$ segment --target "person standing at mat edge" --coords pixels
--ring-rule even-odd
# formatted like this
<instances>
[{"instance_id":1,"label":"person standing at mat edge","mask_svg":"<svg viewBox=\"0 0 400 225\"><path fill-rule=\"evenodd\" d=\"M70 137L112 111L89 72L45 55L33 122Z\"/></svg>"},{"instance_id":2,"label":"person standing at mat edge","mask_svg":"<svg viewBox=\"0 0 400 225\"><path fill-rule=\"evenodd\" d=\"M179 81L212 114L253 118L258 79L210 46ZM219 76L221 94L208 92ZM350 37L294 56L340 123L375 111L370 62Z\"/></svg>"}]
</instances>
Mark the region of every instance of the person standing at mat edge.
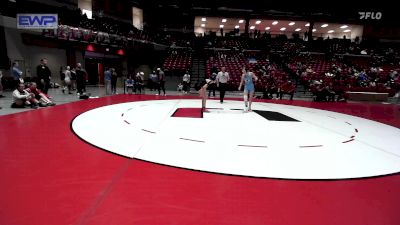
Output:
<instances>
[{"instance_id":1,"label":"person standing at mat edge","mask_svg":"<svg viewBox=\"0 0 400 225\"><path fill-rule=\"evenodd\" d=\"M162 68L157 68L158 78L159 83L158 88L158 94L160 95L161 90L163 91L164 95L165 96L166 96L165 89L165 84L166 80L165 73L160 69Z\"/></svg>"},{"instance_id":2,"label":"person standing at mat edge","mask_svg":"<svg viewBox=\"0 0 400 225\"><path fill-rule=\"evenodd\" d=\"M14 81L13 85L17 88L19 83L24 83L23 80L22 76L23 72L18 68L19 66L18 62L13 62L12 67L12 76L13 74Z\"/></svg>"},{"instance_id":3,"label":"person standing at mat edge","mask_svg":"<svg viewBox=\"0 0 400 225\"><path fill-rule=\"evenodd\" d=\"M3 95L2 77L3 77L2 71L0 69L0 98L6 97ZM0 108L1 110L1 106Z\"/></svg>"},{"instance_id":4,"label":"person standing at mat edge","mask_svg":"<svg viewBox=\"0 0 400 225\"><path fill-rule=\"evenodd\" d=\"M210 79L206 79L206 83L200 88L199 93L199 94L202 99L202 112L208 112L207 108L206 110L207 93L207 88L212 84L216 82Z\"/></svg>"},{"instance_id":5,"label":"person standing at mat edge","mask_svg":"<svg viewBox=\"0 0 400 225\"><path fill-rule=\"evenodd\" d=\"M111 69L110 69L106 67L105 69L104 76L105 89L105 93L106 95L110 95L111 91L111 78L112 80L111 73Z\"/></svg>"},{"instance_id":6,"label":"person standing at mat edge","mask_svg":"<svg viewBox=\"0 0 400 225\"><path fill-rule=\"evenodd\" d=\"M48 62L46 58L44 58L40 60L40 65L37 66L37 68L38 88L46 94L48 93L48 90L50 86L51 72L47 65L47 61Z\"/></svg>"},{"instance_id":7,"label":"person standing at mat edge","mask_svg":"<svg viewBox=\"0 0 400 225\"><path fill-rule=\"evenodd\" d=\"M244 84L244 94L245 112L249 111L253 111L251 109L252 100L254 93L255 89L254 84L258 79L253 72L246 68L243 68L242 73L241 81L238 89L240 92L243 82Z\"/></svg>"},{"instance_id":8,"label":"person standing at mat edge","mask_svg":"<svg viewBox=\"0 0 400 225\"><path fill-rule=\"evenodd\" d=\"M227 84L229 80L229 73L224 70L226 70L225 67L222 67L220 72L217 75L216 79L217 87L219 87L220 95L220 103L223 103L224 98L226 89L227 88Z\"/></svg>"},{"instance_id":9,"label":"person standing at mat edge","mask_svg":"<svg viewBox=\"0 0 400 225\"><path fill-rule=\"evenodd\" d=\"M76 70L75 68L76 73L77 91L79 95L83 95L86 91L86 88L87 76L86 72L82 67L81 63L77 63L76 66Z\"/></svg>"},{"instance_id":10,"label":"person standing at mat edge","mask_svg":"<svg viewBox=\"0 0 400 225\"><path fill-rule=\"evenodd\" d=\"M110 69L111 77L111 93L114 94L118 94L117 91L117 86L116 88L117 83L118 75L115 69L116 68L112 68Z\"/></svg>"}]
</instances>

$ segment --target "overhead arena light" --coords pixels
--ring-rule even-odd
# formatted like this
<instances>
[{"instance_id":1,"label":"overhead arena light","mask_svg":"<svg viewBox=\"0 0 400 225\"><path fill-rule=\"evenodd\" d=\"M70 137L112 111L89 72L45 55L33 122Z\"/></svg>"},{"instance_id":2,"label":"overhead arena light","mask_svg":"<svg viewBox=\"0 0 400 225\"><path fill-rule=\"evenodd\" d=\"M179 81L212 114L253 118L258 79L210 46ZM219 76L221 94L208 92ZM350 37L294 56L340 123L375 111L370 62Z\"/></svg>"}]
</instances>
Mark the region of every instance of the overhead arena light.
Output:
<instances>
[{"instance_id":1,"label":"overhead arena light","mask_svg":"<svg viewBox=\"0 0 400 225\"><path fill-rule=\"evenodd\" d=\"M211 10L211 8L203 7L198 7L196 6L191 8L194 10Z\"/></svg>"},{"instance_id":2,"label":"overhead arena light","mask_svg":"<svg viewBox=\"0 0 400 225\"><path fill-rule=\"evenodd\" d=\"M321 25L321 29L322 28L328 27L328 24L325 24Z\"/></svg>"},{"instance_id":3,"label":"overhead arena light","mask_svg":"<svg viewBox=\"0 0 400 225\"><path fill-rule=\"evenodd\" d=\"M304 25L307 27L310 26L310 23L308 23Z\"/></svg>"},{"instance_id":4,"label":"overhead arena light","mask_svg":"<svg viewBox=\"0 0 400 225\"><path fill-rule=\"evenodd\" d=\"M239 29L240 27L241 26L237 25L236 24L235 29Z\"/></svg>"},{"instance_id":5,"label":"overhead arena light","mask_svg":"<svg viewBox=\"0 0 400 225\"><path fill-rule=\"evenodd\" d=\"M265 27L265 30L270 30L270 27Z\"/></svg>"},{"instance_id":6,"label":"overhead arena light","mask_svg":"<svg viewBox=\"0 0 400 225\"><path fill-rule=\"evenodd\" d=\"M295 22L291 22L287 25L292 26L296 23Z\"/></svg>"},{"instance_id":7,"label":"overhead arena light","mask_svg":"<svg viewBox=\"0 0 400 225\"><path fill-rule=\"evenodd\" d=\"M339 28L343 29L348 28L348 26L346 25L344 25Z\"/></svg>"},{"instance_id":8,"label":"overhead arena light","mask_svg":"<svg viewBox=\"0 0 400 225\"><path fill-rule=\"evenodd\" d=\"M222 28L225 26L221 24L219 27Z\"/></svg>"},{"instance_id":9,"label":"overhead arena light","mask_svg":"<svg viewBox=\"0 0 400 225\"><path fill-rule=\"evenodd\" d=\"M274 21L273 23L272 21L272 25L277 25L278 23L278 21Z\"/></svg>"},{"instance_id":10,"label":"overhead arena light","mask_svg":"<svg viewBox=\"0 0 400 225\"><path fill-rule=\"evenodd\" d=\"M301 28L298 28L294 30L297 31L297 32L301 30Z\"/></svg>"},{"instance_id":11,"label":"overhead arena light","mask_svg":"<svg viewBox=\"0 0 400 225\"><path fill-rule=\"evenodd\" d=\"M227 22L227 19L222 19L222 23L223 23Z\"/></svg>"},{"instance_id":12,"label":"overhead arena light","mask_svg":"<svg viewBox=\"0 0 400 225\"><path fill-rule=\"evenodd\" d=\"M239 20L239 23L244 23L244 20Z\"/></svg>"},{"instance_id":13,"label":"overhead arena light","mask_svg":"<svg viewBox=\"0 0 400 225\"><path fill-rule=\"evenodd\" d=\"M326 33L333 33L334 31L335 30L330 30Z\"/></svg>"},{"instance_id":14,"label":"overhead arena light","mask_svg":"<svg viewBox=\"0 0 400 225\"><path fill-rule=\"evenodd\" d=\"M206 18L202 18L201 21L204 22L206 21Z\"/></svg>"},{"instance_id":15,"label":"overhead arena light","mask_svg":"<svg viewBox=\"0 0 400 225\"><path fill-rule=\"evenodd\" d=\"M201 27L205 27L205 24L201 24Z\"/></svg>"},{"instance_id":16,"label":"overhead arena light","mask_svg":"<svg viewBox=\"0 0 400 225\"><path fill-rule=\"evenodd\" d=\"M261 22L261 20L258 20L254 23L256 24L260 24Z\"/></svg>"},{"instance_id":17,"label":"overhead arena light","mask_svg":"<svg viewBox=\"0 0 400 225\"><path fill-rule=\"evenodd\" d=\"M230 7L218 7L217 10L220 11L225 11L240 12L246 12L250 13L248 12L253 12L253 10L247 9L230 8L228 8Z\"/></svg>"},{"instance_id":18,"label":"overhead arena light","mask_svg":"<svg viewBox=\"0 0 400 225\"><path fill-rule=\"evenodd\" d=\"M250 26L251 31L252 30L255 29L255 26Z\"/></svg>"},{"instance_id":19,"label":"overhead arena light","mask_svg":"<svg viewBox=\"0 0 400 225\"><path fill-rule=\"evenodd\" d=\"M282 31L285 31L286 29L287 28L283 27L279 29Z\"/></svg>"},{"instance_id":20,"label":"overhead arena light","mask_svg":"<svg viewBox=\"0 0 400 225\"><path fill-rule=\"evenodd\" d=\"M351 32L351 30L349 29L347 29L342 32L348 33L346 32Z\"/></svg>"},{"instance_id":21,"label":"overhead arena light","mask_svg":"<svg viewBox=\"0 0 400 225\"><path fill-rule=\"evenodd\" d=\"M316 32L317 30L318 29L313 29L312 32Z\"/></svg>"},{"instance_id":22,"label":"overhead arena light","mask_svg":"<svg viewBox=\"0 0 400 225\"><path fill-rule=\"evenodd\" d=\"M87 10L83 9L82 12L84 15L85 13L88 19L92 19L92 11L91 10Z\"/></svg>"}]
</instances>

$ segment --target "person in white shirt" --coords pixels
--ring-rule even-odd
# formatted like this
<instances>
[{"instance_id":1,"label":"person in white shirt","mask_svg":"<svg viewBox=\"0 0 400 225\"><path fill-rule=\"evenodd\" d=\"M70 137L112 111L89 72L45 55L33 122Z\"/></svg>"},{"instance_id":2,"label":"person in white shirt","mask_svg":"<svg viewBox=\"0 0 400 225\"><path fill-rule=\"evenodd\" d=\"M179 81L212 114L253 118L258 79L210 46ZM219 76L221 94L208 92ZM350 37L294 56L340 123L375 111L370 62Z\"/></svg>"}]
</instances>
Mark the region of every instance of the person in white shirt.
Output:
<instances>
[{"instance_id":1,"label":"person in white shirt","mask_svg":"<svg viewBox=\"0 0 400 225\"><path fill-rule=\"evenodd\" d=\"M225 67L222 67L220 72L218 73L216 78L217 86L218 88L219 86L220 96L220 103L224 103L223 102L225 96L225 92L227 87L227 84L229 80L229 73L224 70L226 70Z\"/></svg>"},{"instance_id":2,"label":"person in white shirt","mask_svg":"<svg viewBox=\"0 0 400 225\"><path fill-rule=\"evenodd\" d=\"M186 92L190 91L190 76L188 71L184 74L182 82L183 86L183 89L184 93L188 93Z\"/></svg>"},{"instance_id":3,"label":"person in white shirt","mask_svg":"<svg viewBox=\"0 0 400 225\"><path fill-rule=\"evenodd\" d=\"M71 91L72 87L71 89L71 73L70 66L67 66L65 72L64 71L65 75L64 80L65 87L63 88L68 89L68 94L72 94Z\"/></svg>"},{"instance_id":4,"label":"person in white shirt","mask_svg":"<svg viewBox=\"0 0 400 225\"><path fill-rule=\"evenodd\" d=\"M158 90L158 77L155 71L151 71L153 72L149 74L148 85L151 91L156 90Z\"/></svg>"},{"instance_id":5,"label":"person in white shirt","mask_svg":"<svg viewBox=\"0 0 400 225\"><path fill-rule=\"evenodd\" d=\"M160 69L162 68L157 68L158 79L159 83L158 90L158 95L162 94L161 93L161 90L163 90L164 96L166 96L165 89L165 84L166 80L165 73Z\"/></svg>"},{"instance_id":6,"label":"person in white shirt","mask_svg":"<svg viewBox=\"0 0 400 225\"><path fill-rule=\"evenodd\" d=\"M13 108L24 108L25 106L29 106L36 109L37 107L38 109L38 100L36 99L35 98L33 93L29 93L25 90L25 85L21 83L19 85L18 83L17 89L13 91L13 102L11 106Z\"/></svg>"},{"instance_id":7,"label":"person in white shirt","mask_svg":"<svg viewBox=\"0 0 400 225\"><path fill-rule=\"evenodd\" d=\"M143 93L145 91L144 86L144 74L143 72L139 72L136 74L135 83L135 94L137 89L141 95L143 89Z\"/></svg>"}]
</instances>

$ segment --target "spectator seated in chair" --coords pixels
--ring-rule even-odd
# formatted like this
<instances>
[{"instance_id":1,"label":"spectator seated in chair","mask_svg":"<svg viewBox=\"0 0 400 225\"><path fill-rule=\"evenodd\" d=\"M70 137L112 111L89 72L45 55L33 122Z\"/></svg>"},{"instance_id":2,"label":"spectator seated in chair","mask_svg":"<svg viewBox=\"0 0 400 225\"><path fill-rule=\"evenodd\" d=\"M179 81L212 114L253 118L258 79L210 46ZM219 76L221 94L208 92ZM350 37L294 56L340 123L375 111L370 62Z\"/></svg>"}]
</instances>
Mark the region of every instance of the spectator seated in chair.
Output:
<instances>
[{"instance_id":1,"label":"spectator seated in chair","mask_svg":"<svg viewBox=\"0 0 400 225\"><path fill-rule=\"evenodd\" d=\"M281 100L283 96L283 94L287 94L290 95L290 100L293 100L294 93L295 91L295 87L292 83L291 81L288 81L283 84L282 83L281 89L279 95Z\"/></svg>"},{"instance_id":2,"label":"spectator seated in chair","mask_svg":"<svg viewBox=\"0 0 400 225\"><path fill-rule=\"evenodd\" d=\"M326 86L325 89L327 97L327 101L330 102L334 102L335 100L335 94L336 94L334 90L333 85L332 83L328 83L330 84Z\"/></svg>"},{"instance_id":3,"label":"spectator seated in chair","mask_svg":"<svg viewBox=\"0 0 400 225\"><path fill-rule=\"evenodd\" d=\"M131 93L135 92L135 81L132 77L131 75L125 80L125 84L127 93L133 94ZM129 92L129 89L131 89L131 92Z\"/></svg>"},{"instance_id":4,"label":"spectator seated in chair","mask_svg":"<svg viewBox=\"0 0 400 225\"><path fill-rule=\"evenodd\" d=\"M28 106L35 109L38 108L38 104L39 102L35 97L33 93L28 93L25 89L25 85L21 83L19 85L18 83L16 90L13 91L13 102L11 106L13 108L24 108L27 106Z\"/></svg>"},{"instance_id":5,"label":"spectator seated in chair","mask_svg":"<svg viewBox=\"0 0 400 225\"><path fill-rule=\"evenodd\" d=\"M273 94L276 94L277 99L279 96L278 88L274 80L273 79L269 79L265 85L265 87L263 93L263 98L266 99L273 99Z\"/></svg>"},{"instance_id":6,"label":"spectator seated in chair","mask_svg":"<svg viewBox=\"0 0 400 225\"><path fill-rule=\"evenodd\" d=\"M182 83L179 83L177 87L177 91L179 92L183 92L183 87L184 87Z\"/></svg>"},{"instance_id":7,"label":"spectator seated in chair","mask_svg":"<svg viewBox=\"0 0 400 225\"><path fill-rule=\"evenodd\" d=\"M315 101L320 102L326 101L326 90L323 84L321 83L315 85Z\"/></svg>"}]
</instances>

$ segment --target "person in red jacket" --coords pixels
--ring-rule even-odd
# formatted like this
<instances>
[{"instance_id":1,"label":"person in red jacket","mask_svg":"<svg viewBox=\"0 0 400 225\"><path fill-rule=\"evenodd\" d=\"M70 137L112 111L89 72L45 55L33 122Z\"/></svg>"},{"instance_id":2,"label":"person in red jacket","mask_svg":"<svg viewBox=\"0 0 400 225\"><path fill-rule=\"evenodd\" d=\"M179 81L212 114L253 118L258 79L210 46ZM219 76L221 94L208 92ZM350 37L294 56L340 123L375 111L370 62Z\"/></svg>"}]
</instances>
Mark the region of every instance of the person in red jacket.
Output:
<instances>
[{"instance_id":1,"label":"person in red jacket","mask_svg":"<svg viewBox=\"0 0 400 225\"><path fill-rule=\"evenodd\" d=\"M288 82L283 83L281 87L279 97L280 95L280 99L282 99L283 95L283 94L287 94L290 95L290 100L293 100L294 93L295 91L295 87L291 81L286 81Z\"/></svg>"},{"instance_id":2,"label":"person in red jacket","mask_svg":"<svg viewBox=\"0 0 400 225\"><path fill-rule=\"evenodd\" d=\"M29 93L31 93L35 96L33 97L39 101L39 105L43 107L49 106L53 106L56 104L50 100L49 96L45 94L38 89L37 88L37 84L34 82L33 82L28 85L28 88L24 89Z\"/></svg>"}]
</instances>

